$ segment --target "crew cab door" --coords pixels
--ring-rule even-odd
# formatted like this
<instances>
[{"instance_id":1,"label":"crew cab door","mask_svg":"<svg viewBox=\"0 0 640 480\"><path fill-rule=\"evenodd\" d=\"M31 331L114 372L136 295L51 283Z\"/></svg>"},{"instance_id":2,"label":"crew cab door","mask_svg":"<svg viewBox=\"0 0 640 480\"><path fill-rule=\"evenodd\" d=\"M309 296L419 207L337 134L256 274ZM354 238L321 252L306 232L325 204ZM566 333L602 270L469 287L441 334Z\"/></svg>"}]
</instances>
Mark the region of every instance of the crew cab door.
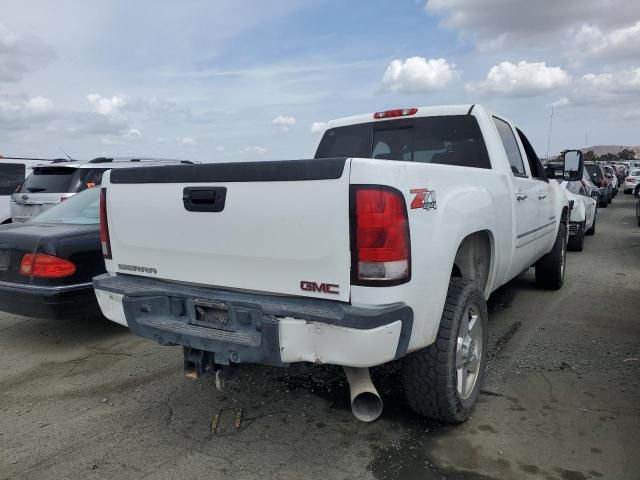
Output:
<instances>
[{"instance_id":1,"label":"crew cab door","mask_svg":"<svg viewBox=\"0 0 640 480\"><path fill-rule=\"evenodd\" d=\"M493 120L504 148L512 172L513 196L515 232L515 250L510 274L514 276L531 265L532 261L536 258L537 245L536 241L539 230L538 195L538 187L536 183L529 175L525 167L521 151L514 132L511 127L506 121L494 116Z\"/></svg>"},{"instance_id":2,"label":"crew cab door","mask_svg":"<svg viewBox=\"0 0 640 480\"><path fill-rule=\"evenodd\" d=\"M533 180L538 207L539 222L537 236L538 254L546 254L552 247L555 241L557 220L554 210L553 193L548 180L544 174L542 165L535 151L525 135L521 130L516 128L516 131L524 149L524 153L528 164L530 175Z\"/></svg>"}]
</instances>

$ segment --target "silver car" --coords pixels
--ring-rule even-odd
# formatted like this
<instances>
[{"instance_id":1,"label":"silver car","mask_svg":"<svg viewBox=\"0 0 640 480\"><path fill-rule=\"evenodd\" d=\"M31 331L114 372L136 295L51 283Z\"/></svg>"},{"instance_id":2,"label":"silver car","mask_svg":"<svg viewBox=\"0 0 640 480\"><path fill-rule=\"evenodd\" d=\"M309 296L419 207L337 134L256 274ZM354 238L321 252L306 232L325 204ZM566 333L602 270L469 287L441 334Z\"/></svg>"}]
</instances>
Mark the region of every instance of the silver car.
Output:
<instances>
[{"instance_id":1,"label":"silver car","mask_svg":"<svg viewBox=\"0 0 640 480\"><path fill-rule=\"evenodd\" d=\"M100 185L104 172L114 168L130 168L140 166L150 166L173 165L184 163L190 164L194 162L183 160L172 160L145 158L132 158L128 157L112 158L102 157L87 161L63 161L34 167L33 171L11 197L10 203L11 215L13 222L25 222L54 206L64 200L89 187Z\"/></svg>"}]
</instances>

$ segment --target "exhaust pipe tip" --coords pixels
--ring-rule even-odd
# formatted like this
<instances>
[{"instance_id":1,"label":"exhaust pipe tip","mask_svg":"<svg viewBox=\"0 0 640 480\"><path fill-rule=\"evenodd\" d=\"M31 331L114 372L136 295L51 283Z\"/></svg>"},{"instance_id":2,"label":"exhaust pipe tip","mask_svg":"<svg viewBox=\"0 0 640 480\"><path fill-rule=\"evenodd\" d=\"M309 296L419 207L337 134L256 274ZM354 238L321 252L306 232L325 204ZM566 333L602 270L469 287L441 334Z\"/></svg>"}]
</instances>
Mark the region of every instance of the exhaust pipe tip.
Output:
<instances>
[{"instance_id":1,"label":"exhaust pipe tip","mask_svg":"<svg viewBox=\"0 0 640 480\"><path fill-rule=\"evenodd\" d=\"M343 367L350 387L351 404L352 412L357 419L364 422L371 422L379 418L383 410L383 403L381 398L371 380L368 368Z\"/></svg>"},{"instance_id":2,"label":"exhaust pipe tip","mask_svg":"<svg viewBox=\"0 0 640 480\"><path fill-rule=\"evenodd\" d=\"M353 398L351 404L353 415L359 420L365 422L371 422L379 418L383 410L383 403L377 392L363 392Z\"/></svg>"}]
</instances>

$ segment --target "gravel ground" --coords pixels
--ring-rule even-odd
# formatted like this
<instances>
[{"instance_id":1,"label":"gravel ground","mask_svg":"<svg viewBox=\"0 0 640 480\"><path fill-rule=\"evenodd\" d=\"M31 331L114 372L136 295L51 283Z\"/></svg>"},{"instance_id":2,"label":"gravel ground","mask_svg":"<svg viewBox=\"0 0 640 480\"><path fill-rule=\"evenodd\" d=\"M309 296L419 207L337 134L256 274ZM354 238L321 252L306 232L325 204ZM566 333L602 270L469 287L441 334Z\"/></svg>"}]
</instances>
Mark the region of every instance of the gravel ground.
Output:
<instances>
[{"instance_id":1,"label":"gravel ground","mask_svg":"<svg viewBox=\"0 0 640 480\"><path fill-rule=\"evenodd\" d=\"M286 370L242 365L221 393L215 390L212 378L189 382L182 374L182 350L160 346L129 334L127 330L101 320L52 322L0 314L0 479L214 478L335 479L637 479L640 466L637 443L640 423L640 230L636 225L632 197L620 194L608 209L599 211L597 235L587 238L584 252L569 254L567 279L564 289L556 293L536 290L532 271L497 291L490 301L490 359L488 379L473 417L462 426L445 426L416 417L407 410L394 364L376 370L373 375L385 402L383 418L369 425L356 421L349 412L346 385L340 369L328 366L297 366Z\"/></svg>"}]
</instances>

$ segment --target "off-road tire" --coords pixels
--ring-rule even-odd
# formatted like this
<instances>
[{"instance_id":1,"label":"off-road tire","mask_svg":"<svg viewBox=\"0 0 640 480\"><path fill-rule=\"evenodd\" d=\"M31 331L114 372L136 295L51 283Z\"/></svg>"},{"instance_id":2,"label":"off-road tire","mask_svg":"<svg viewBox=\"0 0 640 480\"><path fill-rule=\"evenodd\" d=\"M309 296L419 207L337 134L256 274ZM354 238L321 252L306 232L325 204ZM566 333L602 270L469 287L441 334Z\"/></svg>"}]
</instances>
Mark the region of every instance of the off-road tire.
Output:
<instances>
[{"instance_id":1,"label":"off-road tire","mask_svg":"<svg viewBox=\"0 0 640 480\"><path fill-rule=\"evenodd\" d=\"M569 237L567 246L568 250L573 251L583 251L584 246L585 228L585 222L582 222L578 227L578 229L575 235Z\"/></svg>"},{"instance_id":2,"label":"off-road tire","mask_svg":"<svg viewBox=\"0 0 640 480\"><path fill-rule=\"evenodd\" d=\"M589 236L593 236L595 234L596 230L597 212L598 214L597 207L594 215L592 226L584 233Z\"/></svg>"},{"instance_id":3,"label":"off-road tire","mask_svg":"<svg viewBox=\"0 0 640 480\"><path fill-rule=\"evenodd\" d=\"M607 208L609 203L608 198L605 197L603 201L602 197L603 198L602 196L601 199L599 202L599 207L602 208Z\"/></svg>"},{"instance_id":4,"label":"off-road tire","mask_svg":"<svg viewBox=\"0 0 640 480\"><path fill-rule=\"evenodd\" d=\"M554 245L551 251L541 258L535 265L535 276L537 285L541 288L555 290L562 288L564 281L567 245L567 227L565 223L560 223Z\"/></svg>"},{"instance_id":5,"label":"off-road tire","mask_svg":"<svg viewBox=\"0 0 640 480\"><path fill-rule=\"evenodd\" d=\"M411 409L419 415L449 423L462 423L468 418L478 398L485 374L487 351L488 314L483 292L475 281L458 278L454 278L450 282L437 336L435 341L432 345L407 355L402 362L402 371L405 395ZM466 313L469 305L475 305L482 328L482 341L479 368L474 388L466 398L462 398L457 389L456 356L458 337L461 320Z\"/></svg>"}]
</instances>

